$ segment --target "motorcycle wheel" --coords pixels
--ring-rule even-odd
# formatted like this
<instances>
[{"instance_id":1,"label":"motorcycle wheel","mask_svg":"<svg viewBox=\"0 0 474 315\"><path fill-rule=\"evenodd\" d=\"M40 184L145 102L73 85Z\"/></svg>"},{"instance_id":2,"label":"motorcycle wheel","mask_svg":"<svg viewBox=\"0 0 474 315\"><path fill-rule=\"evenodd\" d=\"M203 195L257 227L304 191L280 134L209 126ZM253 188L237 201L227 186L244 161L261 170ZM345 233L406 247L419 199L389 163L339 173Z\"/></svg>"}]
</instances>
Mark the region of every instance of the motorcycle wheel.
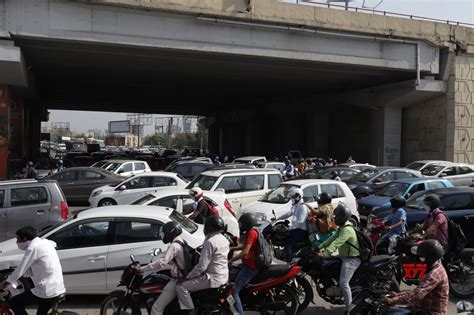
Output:
<instances>
[{"instance_id":1,"label":"motorcycle wheel","mask_svg":"<svg viewBox=\"0 0 474 315\"><path fill-rule=\"evenodd\" d=\"M287 284L283 284L272 289L266 294L262 303L260 312L264 315L296 315L299 305L298 298L297 294L293 288Z\"/></svg>"},{"instance_id":2,"label":"motorcycle wheel","mask_svg":"<svg viewBox=\"0 0 474 315\"><path fill-rule=\"evenodd\" d=\"M312 300L314 294L313 289L311 284L306 278L302 277L298 277L297 276L296 281L298 285L296 289L298 296L299 302L299 306L297 312L298 313L299 313L306 309Z\"/></svg>"},{"instance_id":3,"label":"motorcycle wheel","mask_svg":"<svg viewBox=\"0 0 474 315\"><path fill-rule=\"evenodd\" d=\"M139 311L132 311L132 302L125 297L125 292L121 291L117 291L109 294L103 301L101 305L100 311L100 315L139 315L142 313Z\"/></svg>"},{"instance_id":4,"label":"motorcycle wheel","mask_svg":"<svg viewBox=\"0 0 474 315\"><path fill-rule=\"evenodd\" d=\"M449 287L451 294L459 298L465 299L474 297L474 264L473 259L470 257L459 259L463 266L463 271L456 271L448 273L449 279ZM456 263L456 266L459 267L459 263Z\"/></svg>"}]
</instances>

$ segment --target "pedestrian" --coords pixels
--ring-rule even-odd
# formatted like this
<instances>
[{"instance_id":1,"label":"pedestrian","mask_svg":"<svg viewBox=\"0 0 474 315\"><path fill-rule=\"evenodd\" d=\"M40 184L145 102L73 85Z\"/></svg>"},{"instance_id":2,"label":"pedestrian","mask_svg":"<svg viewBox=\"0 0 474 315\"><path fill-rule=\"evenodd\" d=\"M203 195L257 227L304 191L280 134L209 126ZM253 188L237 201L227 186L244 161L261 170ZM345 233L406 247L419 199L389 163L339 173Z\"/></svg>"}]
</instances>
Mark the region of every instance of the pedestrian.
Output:
<instances>
[{"instance_id":1,"label":"pedestrian","mask_svg":"<svg viewBox=\"0 0 474 315\"><path fill-rule=\"evenodd\" d=\"M306 159L307 169L308 170L312 170L315 166L315 164L312 159Z\"/></svg>"},{"instance_id":2,"label":"pedestrian","mask_svg":"<svg viewBox=\"0 0 474 315\"><path fill-rule=\"evenodd\" d=\"M388 225L385 228L387 231L380 239L377 243L376 247L382 245L387 239L389 243L387 251L388 255L394 254L398 239L404 235L406 231L406 212L404 208L406 204L406 201L404 197L400 195L396 195L390 199L390 203L392 208L392 212L387 221Z\"/></svg>"},{"instance_id":3,"label":"pedestrian","mask_svg":"<svg viewBox=\"0 0 474 315\"><path fill-rule=\"evenodd\" d=\"M16 240L18 248L25 252L21 261L11 275L0 285L0 289L5 289L8 285L16 289L18 287L20 278L24 277L28 277L32 279L34 286L31 290L26 290L22 293L14 296L10 299L9 304L15 315L28 315L24 307L34 301L37 305L37 315L47 315L52 306L58 301L60 296L66 292L64 284L61 264L55 248L56 244L55 242L37 237L37 231L32 227L26 226L16 231Z\"/></svg>"}]
</instances>

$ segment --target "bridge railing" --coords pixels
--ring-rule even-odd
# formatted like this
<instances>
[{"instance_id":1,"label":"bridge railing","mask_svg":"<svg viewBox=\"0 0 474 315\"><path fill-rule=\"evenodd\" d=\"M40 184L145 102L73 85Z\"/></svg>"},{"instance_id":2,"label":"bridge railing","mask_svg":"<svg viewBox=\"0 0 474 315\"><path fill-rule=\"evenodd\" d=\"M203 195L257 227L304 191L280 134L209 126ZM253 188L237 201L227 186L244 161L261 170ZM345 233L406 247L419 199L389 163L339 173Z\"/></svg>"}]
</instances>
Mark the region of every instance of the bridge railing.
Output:
<instances>
[{"instance_id":1,"label":"bridge railing","mask_svg":"<svg viewBox=\"0 0 474 315\"><path fill-rule=\"evenodd\" d=\"M307 0L295 0L296 4L300 4L313 5L336 9L346 10L348 11L359 12L377 15L398 17L416 20L421 20L442 23L446 24L459 26L474 27L473 23L446 20L415 15L399 13L387 11L383 11L369 8L363 8L343 5L339 4L335 4L319 2Z\"/></svg>"}]
</instances>

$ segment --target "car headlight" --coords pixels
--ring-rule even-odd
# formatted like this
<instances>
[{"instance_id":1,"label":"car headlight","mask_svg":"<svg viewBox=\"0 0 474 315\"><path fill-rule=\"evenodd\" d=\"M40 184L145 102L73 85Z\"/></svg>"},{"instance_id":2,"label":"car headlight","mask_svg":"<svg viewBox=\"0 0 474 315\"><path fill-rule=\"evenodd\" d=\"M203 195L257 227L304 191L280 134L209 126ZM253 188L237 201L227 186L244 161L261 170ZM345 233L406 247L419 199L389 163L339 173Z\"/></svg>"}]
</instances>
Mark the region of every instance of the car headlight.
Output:
<instances>
[{"instance_id":1,"label":"car headlight","mask_svg":"<svg viewBox=\"0 0 474 315\"><path fill-rule=\"evenodd\" d=\"M97 196L101 194L102 190L97 190L99 191L95 191L92 195L91 197L93 197Z\"/></svg>"},{"instance_id":2,"label":"car headlight","mask_svg":"<svg viewBox=\"0 0 474 315\"><path fill-rule=\"evenodd\" d=\"M267 220L267 215L263 213L255 213L255 218L256 216L257 221L262 222L268 221Z\"/></svg>"}]
</instances>

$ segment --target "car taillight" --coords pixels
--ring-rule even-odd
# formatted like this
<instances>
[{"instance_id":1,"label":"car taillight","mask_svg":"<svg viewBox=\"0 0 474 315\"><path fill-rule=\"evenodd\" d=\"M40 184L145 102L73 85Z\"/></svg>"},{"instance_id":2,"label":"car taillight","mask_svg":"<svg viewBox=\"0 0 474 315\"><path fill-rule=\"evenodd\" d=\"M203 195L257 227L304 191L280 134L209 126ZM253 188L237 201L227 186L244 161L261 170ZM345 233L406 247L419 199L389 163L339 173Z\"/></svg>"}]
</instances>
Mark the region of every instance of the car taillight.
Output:
<instances>
[{"instance_id":1,"label":"car taillight","mask_svg":"<svg viewBox=\"0 0 474 315\"><path fill-rule=\"evenodd\" d=\"M67 202L65 201L61 201L61 217L64 221L65 220L67 219L69 214Z\"/></svg>"},{"instance_id":2,"label":"car taillight","mask_svg":"<svg viewBox=\"0 0 474 315\"><path fill-rule=\"evenodd\" d=\"M236 218L236 215L232 208L230 204L227 200L227 198L224 202L224 205L229 212Z\"/></svg>"}]
</instances>

